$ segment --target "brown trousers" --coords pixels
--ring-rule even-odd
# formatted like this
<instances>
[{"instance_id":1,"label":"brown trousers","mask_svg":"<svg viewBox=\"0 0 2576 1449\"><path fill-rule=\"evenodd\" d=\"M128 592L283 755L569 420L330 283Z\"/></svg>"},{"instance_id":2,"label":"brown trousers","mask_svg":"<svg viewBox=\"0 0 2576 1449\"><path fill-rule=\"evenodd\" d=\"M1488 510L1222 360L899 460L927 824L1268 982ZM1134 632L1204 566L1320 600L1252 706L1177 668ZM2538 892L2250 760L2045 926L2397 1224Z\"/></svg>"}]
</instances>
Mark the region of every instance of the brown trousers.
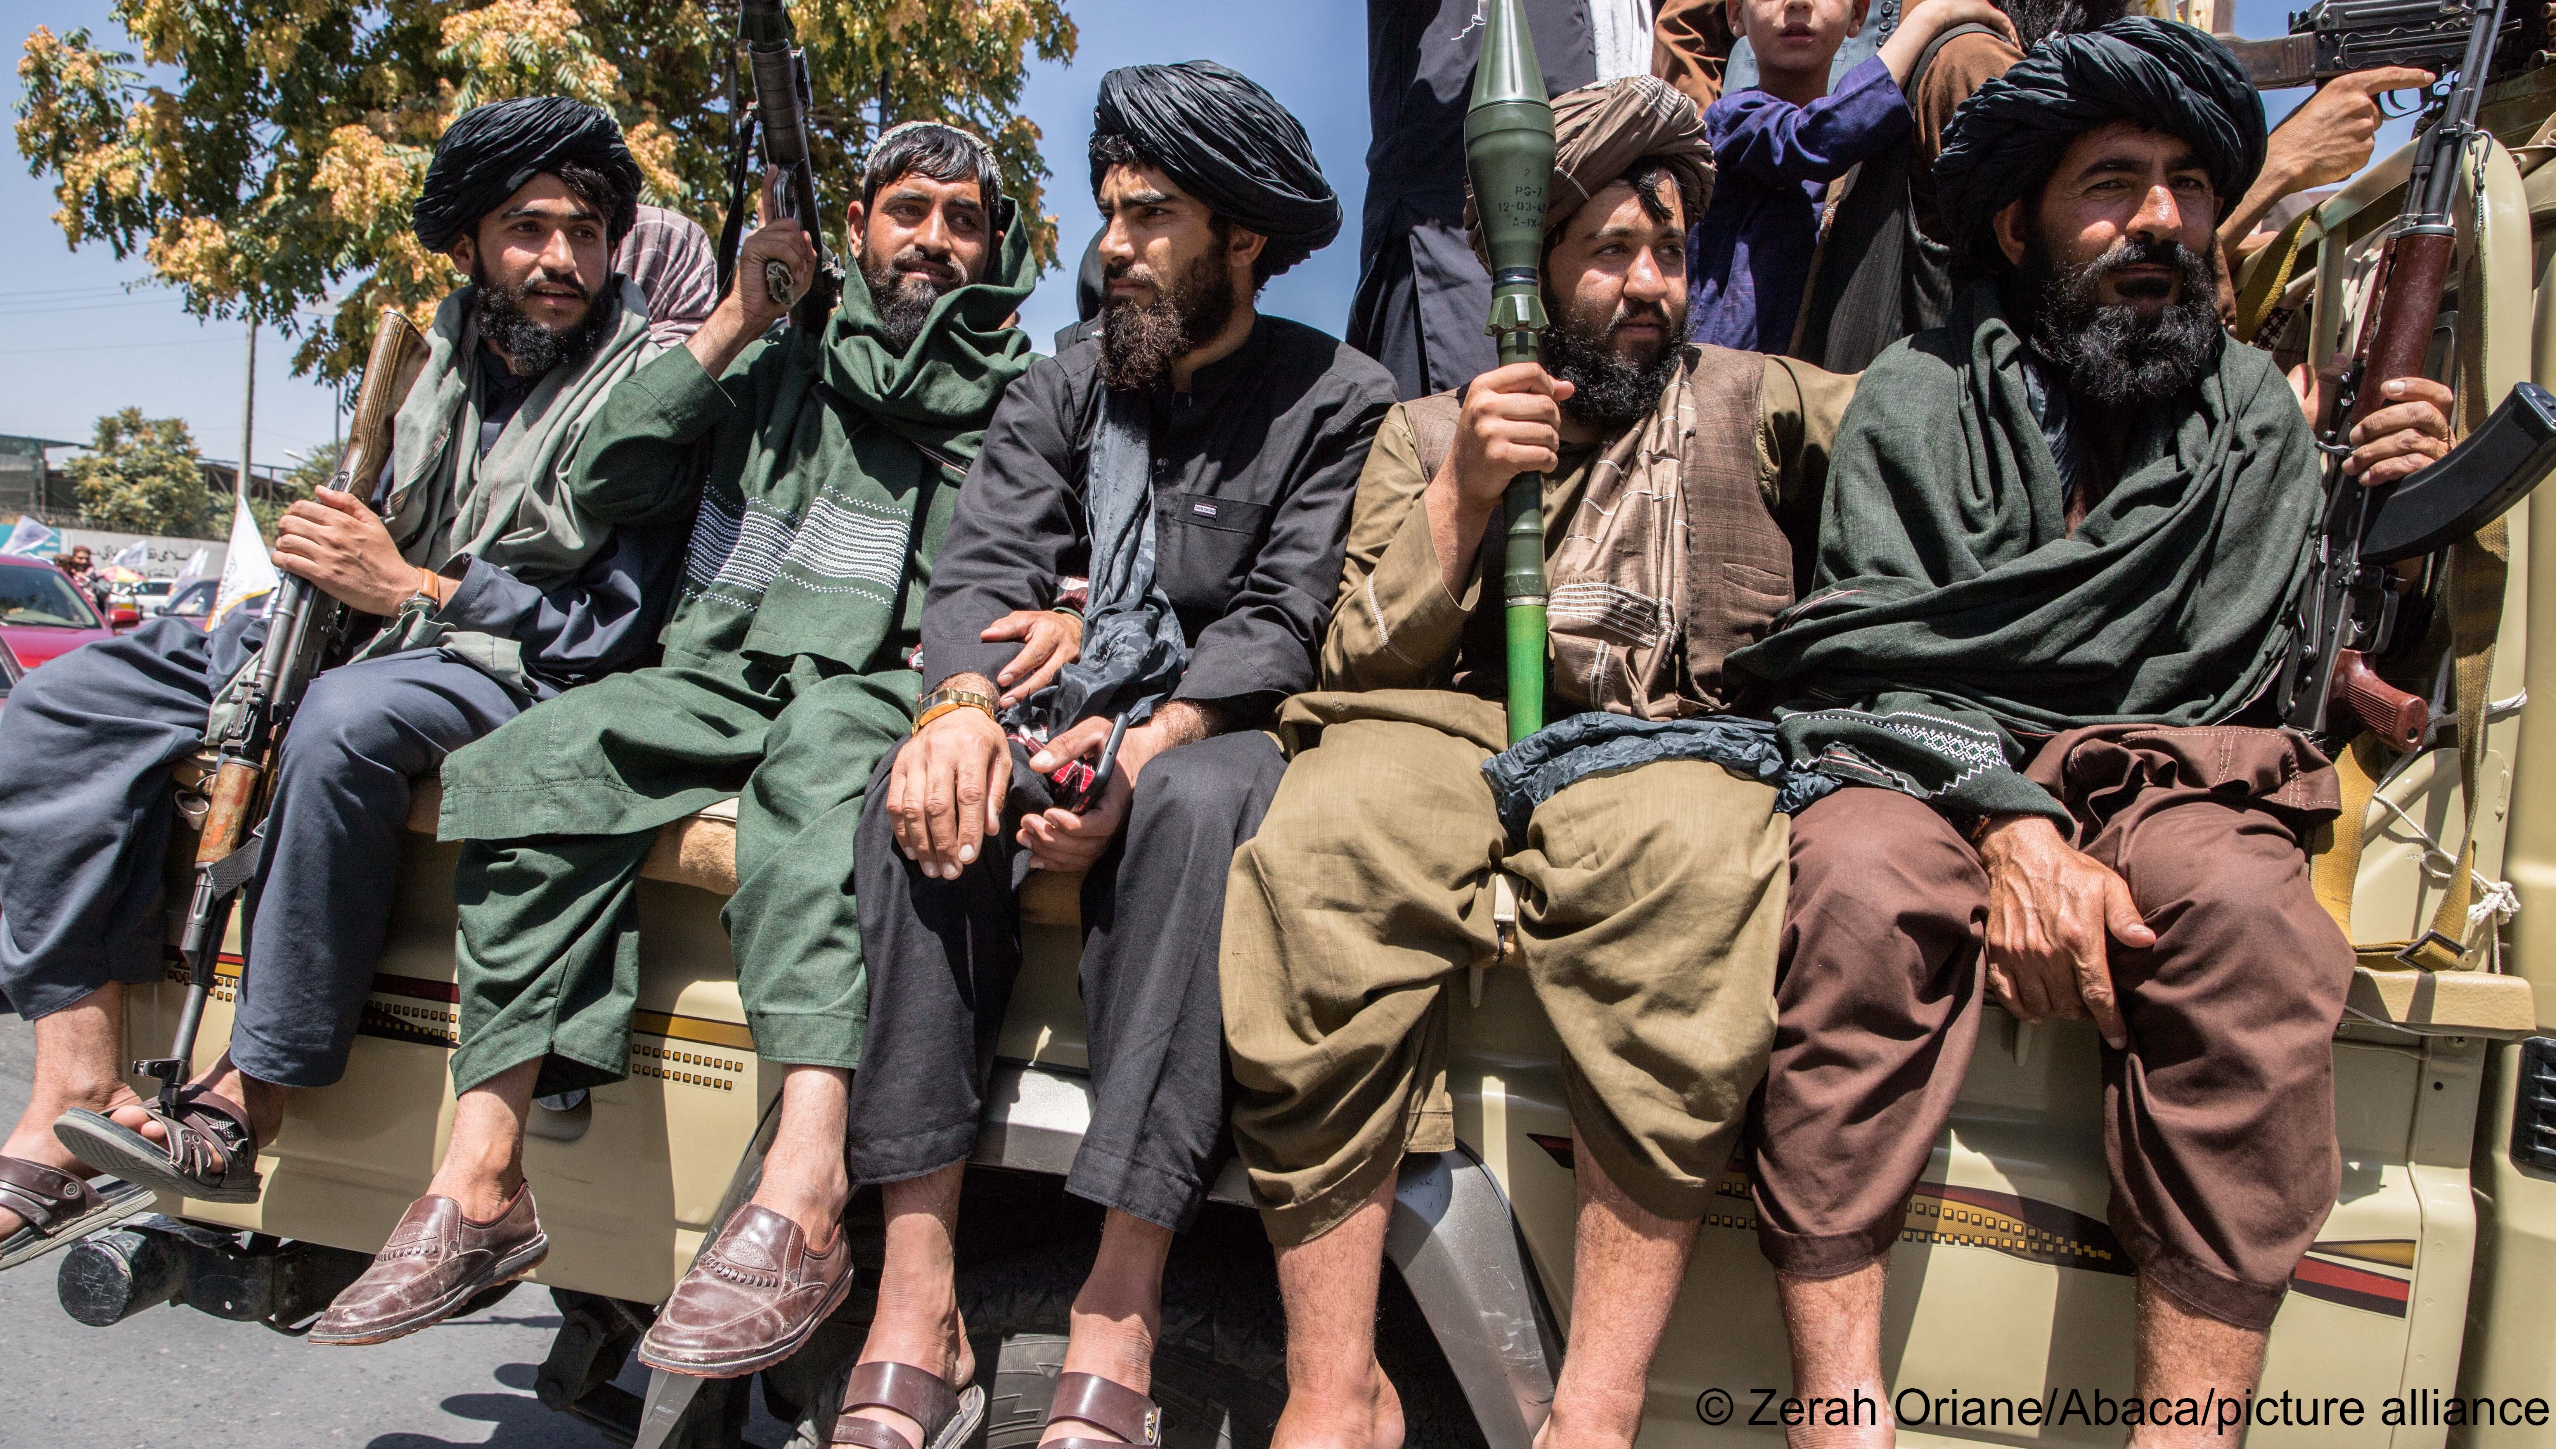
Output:
<instances>
[{"instance_id":1,"label":"brown trousers","mask_svg":"<svg viewBox=\"0 0 2576 1449\"><path fill-rule=\"evenodd\" d=\"M2178 1300L2242 1328L2266 1329L2338 1190L2330 1048L2355 963L2349 944L2309 891L2302 837L2335 806L2332 769L2305 740L2272 729L2102 727L2058 736L2028 771L2070 807L2084 853L2120 872L2158 943L2147 949L2112 946L2109 957L2129 1047L2101 1052L2111 1227L2139 1270ZM1908 1199L1962 1089L1979 1019L1988 883L1975 850L1930 806L1895 791L1847 786L1800 814L1791 833L1789 909L1781 946L1777 1036L1751 1139L1759 1240L1774 1266L1799 1276L1830 1278L1863 1268L1897 1240Z\"/></svg>"},{"instance_id":2,"label":"brown trousers","mask_svg":"<svg viewBox=\"0 0 2576 1449\"><path fill-rule=\"evenodd\" d=\"M1560 1041L1569 1115L1612 1181L1648 1211L1672 1220L1704 1216L1731 1155L1772 1038L1771 981L1786 890L1788 819L1773 813L1774 791L1709 763L1669 761L1575 783L1536 811L1524 849L1509 847L1479 765L1504 744L1502 706L1459 693L1394 690L1302 697L1288 706L1290 732L1321 707L1337 721L1293 758L1258 835L1234 856L1219 967L1226 1029L1238 1084L1235 1135L1272 1240L1286 1246L1313 1239L1343 1220L1387 1179L1403 1153L1452 1147L1444 992L1461 967L1492 957L1491 876L1499 866L1522 881L1521 950L1539 1002Z\"/></svg>"}]
</instances>

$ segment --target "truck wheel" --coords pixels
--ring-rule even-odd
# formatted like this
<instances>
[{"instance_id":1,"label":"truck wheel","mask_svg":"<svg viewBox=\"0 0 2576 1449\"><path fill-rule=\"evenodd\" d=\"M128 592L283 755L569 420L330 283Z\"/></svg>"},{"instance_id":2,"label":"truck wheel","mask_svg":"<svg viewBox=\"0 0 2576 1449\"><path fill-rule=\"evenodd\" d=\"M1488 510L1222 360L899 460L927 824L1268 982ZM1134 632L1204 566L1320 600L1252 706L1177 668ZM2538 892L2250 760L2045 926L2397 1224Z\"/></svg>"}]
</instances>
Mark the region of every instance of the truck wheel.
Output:
<instances>
[{"instance_id":1,"label":"truck wheel","mask_svg":"<svg viewBox=\"0 0 2576 1449\"><path fill-rule=\"evenodd\" d=\"M1265 1449L1287 1396L1284 1374L1285 1328L1269 1263L1256 1258L1195 1255L1176 1251L1165 1273L1164 1332L1154 1363L1153 1399L1165 1409L1162 1439L1172 1449ZM1033 1449L1039 1442L1065 1351L1071 1305L1089 1268L1088 1244L1052 1247L982 1265L960 1275L960 1302L990 1400L983 1434L985 1449ZM1408 1449L1482 1449L1483 1440L1419 1313L1397 1285L1382 1317L1382 1359L1406 1408Z\"/></svg>"}]
</instances>

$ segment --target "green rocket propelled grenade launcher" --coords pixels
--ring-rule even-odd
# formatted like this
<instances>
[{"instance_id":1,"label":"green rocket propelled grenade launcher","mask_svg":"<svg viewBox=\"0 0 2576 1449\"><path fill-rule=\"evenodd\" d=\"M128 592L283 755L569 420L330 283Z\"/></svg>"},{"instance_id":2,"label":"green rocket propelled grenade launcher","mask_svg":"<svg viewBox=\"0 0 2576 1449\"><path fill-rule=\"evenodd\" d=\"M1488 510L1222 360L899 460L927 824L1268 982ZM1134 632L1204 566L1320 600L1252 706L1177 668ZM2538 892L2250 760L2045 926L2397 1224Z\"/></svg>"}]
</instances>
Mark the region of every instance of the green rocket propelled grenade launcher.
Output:
<instances>
[{"instance_id":1,"label":"green rocket propelled grenade launcher","mask_svg":"<svg viewBox=\"0 0 2576 1449\"><path fill-rule=\"evenodd\" d=\"M1503 365L1538 361L1540 331L1548 324L1539 293L1544 224L1555 154L1551 107L1522 0L1487 0L1485 33L1464 127L1467 162L1494 287L1488 326ZM1513 478L1502 499L1506 522L1504 577L1508 736L1515 742L1543 726L1547 676L1547 586L1544 557L1541 474L1532 471Z\"/></svg>"},{"instance_id":2,"label":"green rocket propelled grenade launcher","mask_svg":"<svg viewBox=\"0 0 2576 1449\"><path fill-rule=\"evenodd\" d=\"M1464 127L1469 176L1494 286L1488 326L1503 365L1539 361L1539 335L1547 324L1540 284L1546 210L1556 156L1551 107L1522 0L1486 0L1485 33ZM1503 576L1508 738L1515 742L1543 727L1548 683L1547 587L1542 519L1543 478L1531 471L1514 477L1501 500L1506 522ZM1496 874L1497 960L1511 953L1516 925L1516 905L1509 875ZM1483 965L1470 972L1470 1004L1480 999Z\"/></svg>"}]
</instances>

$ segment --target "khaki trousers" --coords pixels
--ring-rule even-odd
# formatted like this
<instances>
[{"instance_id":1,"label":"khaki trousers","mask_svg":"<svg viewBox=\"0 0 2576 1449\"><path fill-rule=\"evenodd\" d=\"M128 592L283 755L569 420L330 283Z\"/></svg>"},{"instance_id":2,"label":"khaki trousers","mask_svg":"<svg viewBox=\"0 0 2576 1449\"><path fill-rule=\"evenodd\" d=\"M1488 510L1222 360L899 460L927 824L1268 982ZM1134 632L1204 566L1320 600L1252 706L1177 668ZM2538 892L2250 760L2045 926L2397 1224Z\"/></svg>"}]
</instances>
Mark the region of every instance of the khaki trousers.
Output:
<instances>
[{"instance_id":1,"label":"khaki trousers","mask_svg":"<svg viewBox=\"0 0 2576 1449\"><path fill-rule=\"evenodd\" d=\"M1449 691L1379 691L1292 699L1283 718L1293 741L1315 740L1295 754L1259 833L1234 856L1221 949L1223 1016L1239 1086L1234 1132L1272 1241L1288 1246L1317 1237L1349 1215L1392 1173L1402 1153L1452 1147L1442 995L1460 968L1492 956L1491 877L1499 866L1522 881L1519 936L1538 1000L1560 1039L1569 1108L1583 1139L1615 1182L1648 1211L1675 1221L1704 1216L1763 1073L1774 1023L1771 987L1787 890L1788 818L1773 813L1774 790L1701 762L1662 762L1573 784L1536 811L1525 848L1510 848L1479 766L1505 743L1502 706Z\"/></svg>"}]
</instances>

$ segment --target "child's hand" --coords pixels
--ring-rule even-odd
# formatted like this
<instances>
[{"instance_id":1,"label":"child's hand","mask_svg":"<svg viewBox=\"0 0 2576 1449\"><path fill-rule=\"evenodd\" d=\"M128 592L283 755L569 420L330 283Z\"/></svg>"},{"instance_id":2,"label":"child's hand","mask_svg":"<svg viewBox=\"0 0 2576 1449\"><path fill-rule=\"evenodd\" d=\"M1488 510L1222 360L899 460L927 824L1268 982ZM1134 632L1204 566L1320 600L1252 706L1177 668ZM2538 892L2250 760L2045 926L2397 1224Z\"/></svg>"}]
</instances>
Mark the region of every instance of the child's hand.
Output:
<instances>
[{"instance_id":1,"label":"child's hand","mask_svg":"<svg viewBox=\"0 0 2576 1449\"><path fill-rule=\"evenodd\" d=\"M1920 0L1919 7L1908 8L1932 12L1923 35L1925 44L1947 30L1961 25L1980 24L1997 31L2019 45L2017 32L2008 16L1989 0Z\"/></svg>"},{"instance_id":2,"label":"child's hand","mask_svg":"<svg viewBox=\"0 0 2576 1449\"><path fill-rule=\"evenodd\" d=\"M1932 40L1951 28L1968 24L1984 24L2019 45L2018 34L2009 18L1988 0L1905 0L1900 25L1879 48L1877 56L1899 86L1904 85L1917 60Z\"/></svg>"}]
</instances>

